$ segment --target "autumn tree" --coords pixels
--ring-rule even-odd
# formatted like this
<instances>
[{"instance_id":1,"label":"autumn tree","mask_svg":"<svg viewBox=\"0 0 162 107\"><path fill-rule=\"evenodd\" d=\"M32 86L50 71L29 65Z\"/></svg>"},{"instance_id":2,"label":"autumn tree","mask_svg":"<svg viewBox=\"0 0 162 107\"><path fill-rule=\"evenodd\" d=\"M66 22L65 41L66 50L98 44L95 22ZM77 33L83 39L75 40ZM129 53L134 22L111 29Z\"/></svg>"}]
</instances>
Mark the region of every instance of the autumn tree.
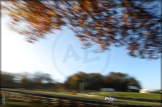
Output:
<instances>
[{"instance_id":1,"label":"autumn tree","mask_svg":"<svg viewBox=\"0 0 162 107\"><path fill-rule=\"evenodd\" d=\"M129 88L129 86L133 86L138 88L139 90L141 87L140 82L133 77L130 76L124 73L118 72L110 72L107 76L103 77L105 78L105 87L112 88L113 88L118 91L127 91Z\"/></svg>"},{"instance_id":2,"label":"autumn tree","mask_svg":"<svg viewBox=\"0 0 162 107\"><path fill-rule=\"evenodd\" d=\"M91 73L87 75L87 82L89 86L88 88L85 89L94 90L101 90L99 89L103 88L104 80L102 75L98 73Z\"/></svg>"},{"instance_id":3,"label":"autumn tree","mask_svg":"<svg viewBox=\"0 0 162 107\"><path fill-rule=\"evenodd\" d=\"M0 81L1 83L0 82L1 86L2 87L6 87L4 88L10 87L14 87L14 76L10 73L1 71Z\"/></svg>"},{"instance_id":4,"label":"autumn tree","mask_svg":"<svg viewBox=\"0 0 162 107\"><path fill-rule=\"evenodd\" d=\"M30 77L30 74L27 72L24 72L20 73L14 75L18 77L16 78L22 78L20 80L20 84L17 84L24 88L29 89L31 88L31 85L34 85L32 81L31 81L29 77ZM34 87L33 86L33 88L34 88Z\"/></svg>"},{"instance_id":5,"label":"autumn tree","mask_svg":"<svg viewBox=\"0 0 162 107\"><path fill-rule=\"evenodd\" d=\"M55 82L57 81L53 80L50 74L40 72L36 72L32 74L27 72L17 73L12 73L2 72L1 77L1 83L2 87L14 88L18 88L33 89L54 89L58 87L54 85L57 83ZM62 84L58 83L56 84L58 84L62 86Z\"/></svg>"},{"instance_id":6,"label":"autumn tree","mask_svg":"<svg viewBox=\"0 0 162 107\"><path fill-rule=\"evenodd\" d=\"M117 91L127 91L129 88L129 86L133 86L139 88L139 89L141 88L140 83L140 82L133 77L132 77L127 74L119 72L110 72L108 75L104 76L98 73L89 73L79 72L73 75L69 76L65 82L65 85L67 89L71 89L78 90L79 88L78 86L80 82L84 83L85 85L84 84L84 89L88 91L89 90L100 90L102 88L113 88Z\"/></svg>"},{"instance_id":7,"label":"autumn tree","mask_svg":"<svg viewBox=\"0 0 162 107\"><path fill-rule=\"evenodd\" d=\"M142 88L139 82L139 80L138 82L135 78L131 77L127 80L129 81L128 84L130 86L134 86L140 89L141 88Z\"/></svg>"},{"instance_id":8,"label":"autumn tree","mask_svg":"<svg viewBox=\"0 0 162 107\"><path fill-rule=\"evenodd\" d=\"M71 89L78 90L79 88L79 83L85 83L85 87L86 89L89 85L87 82L87 74L83 72L79 72L77 73L72 75L68 77L64 84L65 84L66 88Z\"/></svg>"},{"instance_id":9,"label":"autumn tree","mask_svg":"<svg viewBox=\"0 0 162 107\"><path fill-rule=\"evenodd\" d=\"M34 83L35 87L40 88L47 88L45 89L49 88L47 89L52 88L53 88L55 82L49 74L38 71L36 72L33 74L32 73L32 77L31 81Z\"/></svg>"},{"instance_id":10,"label":"autumn tree","mask_svg":"<svg viewBox=\"0 0 162 107\"><path fill-rule=\"evenodd\" d=\"M156 59L160 57L160 53L162 53L161 28L160 26L162 22L160 4L160 0L74 0L76 1L70 0L8 0L3 2L3 10L12 18L11 22L11 28L21 34L26 36L29 42L33 42L39 38L43 37L54 30L58 30L65 26L69 27L83 43L84 47L88 47L94 44L98 44L100 47L98 52L103 51L109 49L110 46L114 46L118 47L122 46L126 46L129 51L130 56L143 58ZM23 27L19 26L23 24Z\"/></svg>"},{"instance_id":11,"label":"autumn tree","mask_svg":"<svg viewBox=\"0 0 162 107\"><path fill-rule=\"evenodd\" d=\"M55 83L54 88L55 90L60 91L66 90L64 83L57 83L59 82Z\"/></svg>"}]
</instances>

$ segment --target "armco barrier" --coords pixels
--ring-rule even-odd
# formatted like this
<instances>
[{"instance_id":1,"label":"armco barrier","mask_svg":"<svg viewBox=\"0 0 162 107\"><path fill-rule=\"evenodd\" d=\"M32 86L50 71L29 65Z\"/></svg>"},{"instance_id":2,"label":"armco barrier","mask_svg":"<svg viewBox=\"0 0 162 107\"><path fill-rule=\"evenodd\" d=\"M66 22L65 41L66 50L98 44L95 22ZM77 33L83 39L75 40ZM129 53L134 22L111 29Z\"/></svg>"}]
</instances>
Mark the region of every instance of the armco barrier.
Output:
<instances>
[{"instance_id":1,"label":"armco barrier","mask_svg":"<svg viewBox=\"0 0 162 107\"><path fill-rule=\"evenodd\" d=\"M143 107L152 107L161 106L160 103L156 103L156 104L151 103L147 105L141 105L133 103L129 103L119 102L111 102L103 100L99 100L86 98L82 98L71 96L67 96L52 94L47 94L43 93L35 92L30 91L22 90L11 89L1 88L1 91L4 91L10 93L10 95L14 93L17 95L13 97L19 96L18 97L29 99L27 100L32 104L39 104L37 105L45 104L57 107L134 107L138 106Z\"/></svg>"}]
</instances>

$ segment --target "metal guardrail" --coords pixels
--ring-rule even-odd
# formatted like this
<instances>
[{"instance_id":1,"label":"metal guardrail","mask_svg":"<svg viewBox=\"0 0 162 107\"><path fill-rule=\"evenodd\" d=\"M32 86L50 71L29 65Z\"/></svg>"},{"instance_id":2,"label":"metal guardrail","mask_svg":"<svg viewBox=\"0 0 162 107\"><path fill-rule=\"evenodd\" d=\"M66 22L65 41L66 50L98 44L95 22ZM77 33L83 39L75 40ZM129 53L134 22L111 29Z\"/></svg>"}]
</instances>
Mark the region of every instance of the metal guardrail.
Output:
<instances>
[{"instance_id":1,"label":"metal guardrail","mask_svg":"<svg viewBox=\"0 0 162 107\"><path fill-rule=\"evenodd\" d=\"M31 100L28 101L32 104L32 103L36 103L40 105L41 103L43 104L54 105L60 107L133 107L140 106L138 105L123 105L117 104L120 102L113 102L105 101L104 99L102 100L91 99L87 98L83 98L72 96L67 96L52 94L42 93L38 92L34 92L23 90L11 89L1 88L2 91L4 91L12 93L21 94L21 98L25 97L27 100L27 98ZM152 107L159 106L161 105L140 105L142 107L143 106L148 107Z\"/></svg>"}]
</instances>

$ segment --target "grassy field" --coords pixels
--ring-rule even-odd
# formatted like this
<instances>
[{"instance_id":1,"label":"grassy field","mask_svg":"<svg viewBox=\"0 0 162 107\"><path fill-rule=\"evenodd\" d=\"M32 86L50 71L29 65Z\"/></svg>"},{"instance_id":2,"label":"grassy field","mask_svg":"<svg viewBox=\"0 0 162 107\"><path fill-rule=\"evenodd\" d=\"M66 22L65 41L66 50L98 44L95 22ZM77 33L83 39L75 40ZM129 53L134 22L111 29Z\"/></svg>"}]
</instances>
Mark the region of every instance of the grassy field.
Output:
<instances>
[{"instance_id":1,"label":"grassy field","mask_svg":"<svg viewBox=\"0 0 162 107\"><path fill-rule=\"evenodd\" d=\"M140 98L146 99L161 100L162 96L161 94L153 93L145 93L131 92L103 92L99 91L101 92L90 92L85 94L96 95L102 97L108 96L125 97ZM57 94L61 95L74 96L69 93L71 92L64 92L66 91L62 92L64 91L60 92L58 92L52 91L54 92L50 91L45 91L31 90L34 92L40 92L52 94ZM84 96L86 95L80 95L76 94L75 96ZM89 97L89 96L85 96L87 97ZM29 91L28 89L27 91Z\"/></svg>"},{"instance_id":2,"label":"grassy field","mask_svg":"<svg viewBox=\"0 0 162 107\"><path fill-rule=\"evenodd\" d=\"M161 94L149 93L144 93L130 92L112 92L114 93L110 92L99 92L96 94L103 96L109 96L109 95L113 96L126 97L140 98L150 99L161 100Z\"/></svg>"},{"instance_id":3,"label":"grassy field","mask_svg":"<svg viewBox=\"0 0 162 107\"><path fill-rule=\"evenodd\" d=\"M38 92L51 94L55 94L69 96L74 96L78 97L87 98L99 99L104 100L105 96L124 97L128 97L139 98L150 99L157 100L161 100L161 94L148 93L144 93L128 92L112 92L114 93L110 92L98 92L88 93L87 95L85 94L81 94L71 95L70 93L64 92L55 92L39 91L35 91L33 92ZM119 99L117 100L120 101L128 101L128 100ZM87 96L89 95L97 95L95 96ZM139 101L134 101L137 102L141 102ZM130 101L131 101L133 100L129 100Z\"/></svg>"},{"instance_id":4,"label":"grassy field","mask_svg":"<svg viewBox=\"0 0 162 107\"><path fill-rule=\"evenodd\" d=\"M66 92L53 92L39 91L35 91L38 92L44 93L55 94L69 96L74 96L78 97L85 98L95 99L104 100L105 96L112 96L127 97L141 98L148 99L161 100L160 96L162 95L160 94L148 93L144 93L128 92L112 92L114 93L110 92L94 92L96 93L92 92L88 94L93 95L97 95L95 96L87 96L84 94L80 94L72 95ZM124 103L122 104L126 103L129 103L137 105L153 105L151 104L156 105L161 105L161 103L155 102L138 101L132 100L128 100L118 99L118 101Z\"/></svg>"},{"instance_id":5,"label":"grassy field","mask_svg":"<svg viewBox=\"0 0 162 107\"><path fill-rule=\"evenodd\" d=\"M109 96L123 97L127 97L140 98L148 99L161 100L161 94L151 93L144 93L130 92L89 92L91 93L86 93L92 95L104 96L102 97ZM40 92L54 94L68 95L72 96L67 92L54 92L40 91L33 91L36 92ZM84 96L82 95L75 95L78 96Z\"/></svg>"}]
</instances>

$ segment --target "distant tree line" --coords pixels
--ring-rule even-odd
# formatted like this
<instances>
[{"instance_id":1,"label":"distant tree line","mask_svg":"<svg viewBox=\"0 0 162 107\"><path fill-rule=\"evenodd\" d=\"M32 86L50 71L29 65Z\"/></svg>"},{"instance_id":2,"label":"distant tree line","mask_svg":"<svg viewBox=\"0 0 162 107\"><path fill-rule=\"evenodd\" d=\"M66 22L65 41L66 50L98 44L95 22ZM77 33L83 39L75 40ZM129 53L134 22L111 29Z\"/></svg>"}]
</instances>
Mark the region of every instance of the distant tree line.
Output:
<instances>
[{"instance_id":1,"label":"distant tree line","mask_svg":"<svg viewBox=\"0 0 162 107\"><path fill-rule=\"evenodd\" d=\"M18 88L33 89L50 89L54 88L54 86L56 83L51 77L49 74L40 72L36 72L33 74L27 73L29 72L17 73L12 73L2 72L1 77L1 84L2 86L7 88L8 87Z\"/></svg>"},{"instance_id":2,"label":"distant tree line","mask_svg":"<svg viewBox=\"0 0 162 107\"><path fill-rule=\"evenodd\" d=\"M56 82L50 75L50 74L40 72L36 72L32 74L26 72L24 73L12 73L2 72L1 75L1 85L2 87L11 88L16 88L35 89L39 89L58 90L78 90L79 88L79 83L84 83L84 89L87 90L99 90L102 88L114 88L116 92L117 91L126 91L130 90L129 87L130 86L137 87L135 88L140 89L141 87L141 86L138 80L137 80L133 77L129 76L126 74L119 72L110 72L108 75L104 76L98 73L89 73L79 72L73 75L69 76L65 82L63 83Z\"/></svg>"},{"instance_id":3,"label":"distant tree line","mask_svg":"<svg viewBox=\"0 0 162 107\"><path fill-rule=\"evenodd\" d=\"M65 81L65 85L68 89L70 87L72 89L78 89L79 85L79 83L84 83L84 86L85 90L100 90L102 88L114 88L116 92L117 91L126 91L130 90L129 87L129 86L133 86L137 88L138 89L142 88L141 87L140 83L133 77L131 77L126 74L118 72L110 72L108 75L104 76L98 73L89 73L89 74L82 72L78 72L80 73L77 73L73 75L68 77L69 78ZM132 88L131 90L133 90Z\"/></svg>"}]
</instances>

